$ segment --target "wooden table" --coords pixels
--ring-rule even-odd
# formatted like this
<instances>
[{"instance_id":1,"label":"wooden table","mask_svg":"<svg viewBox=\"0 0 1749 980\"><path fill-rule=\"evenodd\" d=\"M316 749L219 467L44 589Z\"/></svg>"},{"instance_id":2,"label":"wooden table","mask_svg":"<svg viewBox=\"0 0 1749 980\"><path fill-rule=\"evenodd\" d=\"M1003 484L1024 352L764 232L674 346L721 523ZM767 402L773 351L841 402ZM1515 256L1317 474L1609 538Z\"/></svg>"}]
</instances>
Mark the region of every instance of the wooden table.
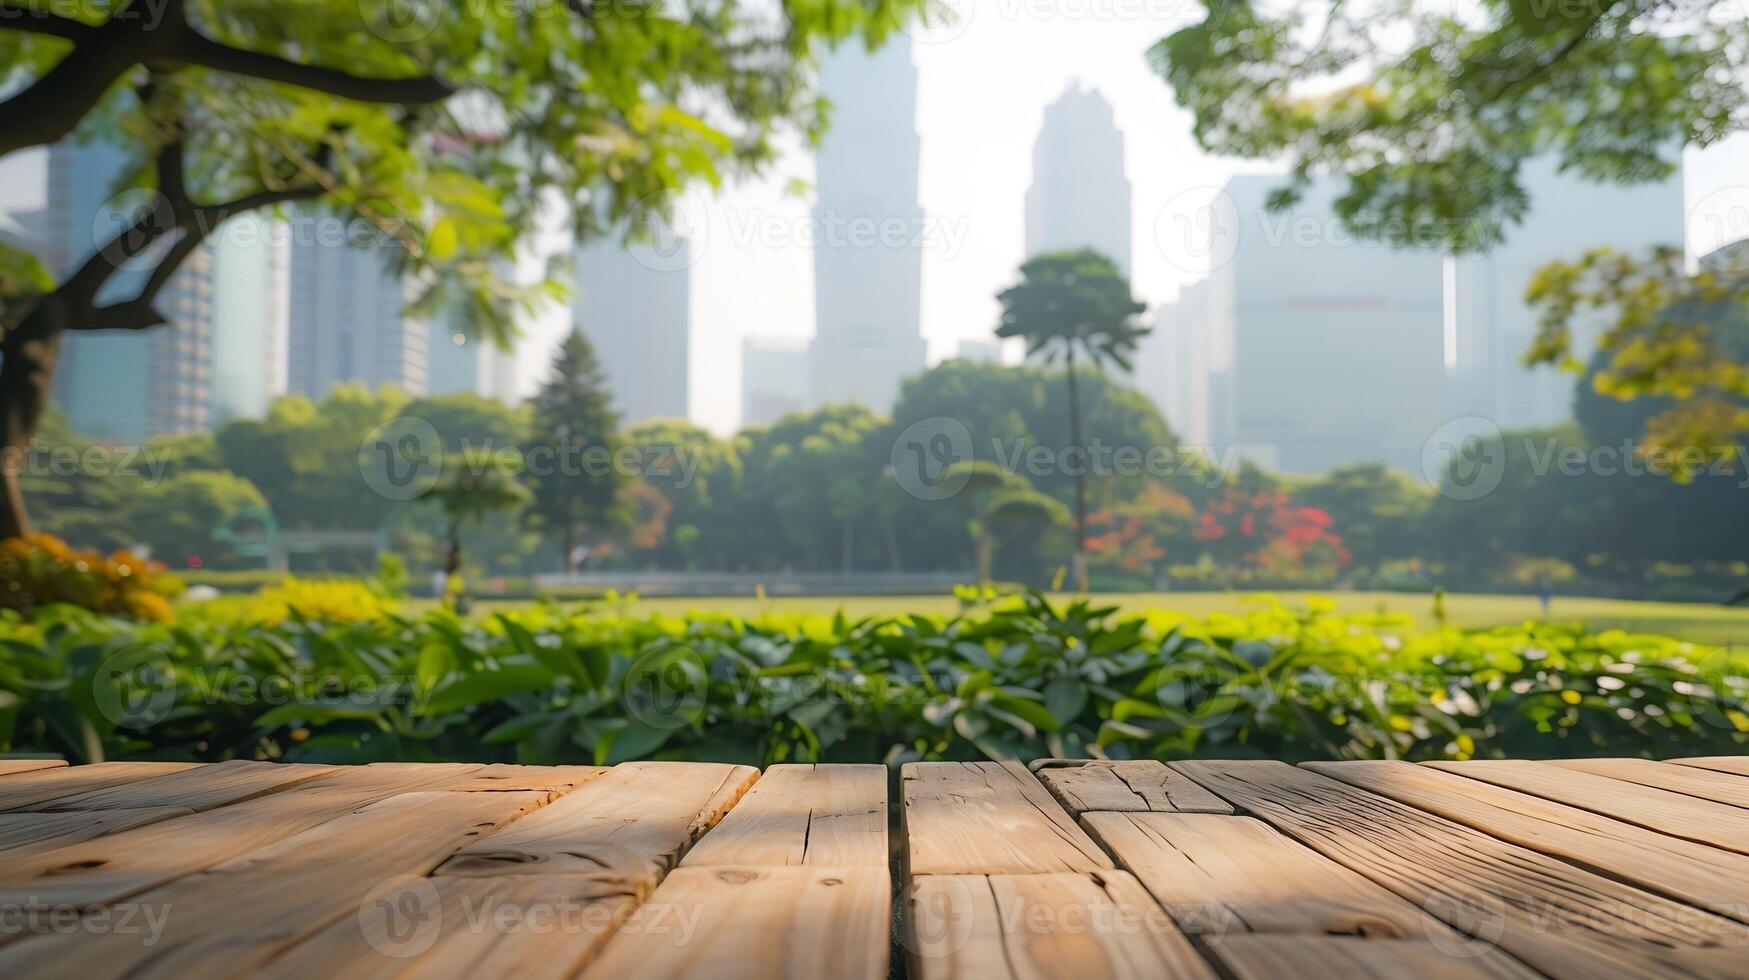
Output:
<instances>
[{"instance_id":1,"label":"wooden table","mask_svg":"<svg viewBox=\"0 0 1749 980\"><path fill-rule=\"evenodd\" d=\"M884 766L631 763L609 768L444 764L322 765L0 762L0 977L424 977L995 978L1566 977L1749 976L1749 758L1710 758L1661 763L1635 761L1406 763L1144 762L933 763L906 765L895 780Z\"/></svg>"}]
</instances>

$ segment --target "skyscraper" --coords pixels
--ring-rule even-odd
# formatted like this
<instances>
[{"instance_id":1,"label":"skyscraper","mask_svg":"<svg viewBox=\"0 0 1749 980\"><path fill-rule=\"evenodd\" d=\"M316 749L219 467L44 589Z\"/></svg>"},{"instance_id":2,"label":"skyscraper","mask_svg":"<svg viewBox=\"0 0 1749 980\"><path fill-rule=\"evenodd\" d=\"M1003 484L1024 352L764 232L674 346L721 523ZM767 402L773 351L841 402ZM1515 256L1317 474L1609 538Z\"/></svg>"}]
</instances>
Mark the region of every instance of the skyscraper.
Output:
<instances>
[{"instance_id":1,"label":"skyscraper","mask_svg":"<svg viewBox=\"0 0 1749 980\"><path fill-rule=\"evenodd\" d=\"M1026 195L1026 255L1030 257L1049 252L1090 248L1110 258L1127 277L1131 270L1131 187L1126 175L1124 135L1115 123L1112 107L1099 92L1075 85L1044 110L1044 119L1033 149L1033 181Z\"/></svg>"},{"instance_id":2,"label":"skyscraper","mask_svg":"<svg viewBox=\"0 0 1749 980\"><path fill-rule=\"evenodd\" d=\"M1449 296L1446 356L1453 375L1452 414L1486 419L1505 430L1560 424L1571 417L1574 376L1551 367L1527 368L1520 359L1532 344L1539 314L1524 299L1531 277L1553 260L1576 260L1588 249L1604 246L1635 256L1658 244L1680 246L1684 239L1685 201L1681 171L1659 182L1626 185L1593 183L1575 174L1561 174L1554 159L1540 159L1525 165L1523 176L1531 207L1522 221L1506 230L1505 241L1483 254L1452 259L1448 273ZM1601 319L1594 318L1575 332L1576 348L1583 357L1593 344Z\"/></svg>"},{"instance_id":3,"label":"skyscraper","mask_svg":"<svg viewBox=\"0 0 1749 980\"><path fill-rule=\"evenodd\" d=\"M622 423L631 424L657 418L687 419L689 413L690 293L691 243L670 229L654 228L654 241L622 245L618 232L602 237L578 249L576 256L577 289L574 304L574 318L595 350Z\"/></svg>"},{"instance_id":4,"label":"skyscraper","mask_svg":"<svg viewBox=\"0 0 1749 980\"><path fill-rule=\"evenodd\" d=\"M139 444L151 436L197 432L208 427L211 411L214 255L210 244L194 252L159 296L155 305L169 322L146 331L78 332L62 339L54 392L74 431L92 438L119 443ZM125 152L108 144L63 142L50 148L47 170L47 208L38 230L44 264L57 279L63 279L133 221L131 196L116 200L118 181L129 164ZM110 277L99 301L116 303L137 296L152 271L150 255Z\"/></svg>"},{"instance_id":5,"label":"skyscraper","mask_svg":"<svg viewBox=\"0 0 1749 980\"><path fill-rule=\"evenodd\" d=\"M263 417L272 396L284 390L284 359L281 347L286 327L286 309L283 288L286 271L285 226L258 212L234 217L218 229L211 242L213 270L211 424L216 427L234 419Z\"/></svg>"},{"instance_id":6,"label":"skyscraper","mask_svg":"<svg viewBox=\"0 0 1749 980\"><path fill-rule=\"evenodd\" d=\"M500 350L491 340L477 336L457 314L446 313L432 319L429 341L428 393L433 396L460 393L468 393L513 404L519 400L514 350Z\"/></svg>"},{"instance_id":7,"label":"skyscraper","mask_svg":"<svg viewBox=\"0 0 1749 980\"><path fill-rule=\"evenodd\" d=\"M361 226L359 218L343 229L338 218L323 213L302 212L294 222L290 240L288 359L288 392L318 400L337 384L392 385L418 396L427 393L429 324L405 314L410 288L393 266L391 249L401 247Z\"/></svg>"},{"instance_id":8,"label":"skyscraper","mask_svg":"<svg viewBox=\"0 0 1749 980\"><path fill-rule=\"evenodd\" d=\"M1206 317L1213 331L1231 330L1232 358L1230 389L1217 393L1230 401L1232 444L1265 468L1294 473L1316 473L1346 463L1377 462L1418 473L1424 443L1447 417L1442 316L1443 253L1435 249L1411 249L1358 240L1342 231L1332 205L1338 186L1328 179L1314 182L1297 205L1277 213L1266 210L1266 197L1284 178L1277 176L1240 176L1225 185L1236 219L1233 243L1211 249L1209 254L1233 256L1210 275ZM1223 429L1226 422L1216 417L1210 428Z\"/></svg>"},{"instance_id":9,"label":"skyscraper","mask_svg":"<svg viewBox=\"0 0 1749 980\"><path fill-rule=\"evenodd\" d=\"M806 407L809 357L808 343L788 338L748 338L743 340L742 359L742 427L767 425Z\"/></svg>"},{"instance_id":10,"label":"skyscraper","mask_svg":"<svg viewBox=\"0 0 1749 980\"><path fill-rule=\"evenodd\" d=\"M920 141L916 129L917 78L908 40L896 34L873 53L850 43L828 55L821 70L821 89L834 106L832 127L816 157L815 262L816 336L810 351L810 404L855 402L881 413L891 410L902 379L924 369L928 350L920 333L923 212L918 199Z\"/></svg>"}]
</instances>

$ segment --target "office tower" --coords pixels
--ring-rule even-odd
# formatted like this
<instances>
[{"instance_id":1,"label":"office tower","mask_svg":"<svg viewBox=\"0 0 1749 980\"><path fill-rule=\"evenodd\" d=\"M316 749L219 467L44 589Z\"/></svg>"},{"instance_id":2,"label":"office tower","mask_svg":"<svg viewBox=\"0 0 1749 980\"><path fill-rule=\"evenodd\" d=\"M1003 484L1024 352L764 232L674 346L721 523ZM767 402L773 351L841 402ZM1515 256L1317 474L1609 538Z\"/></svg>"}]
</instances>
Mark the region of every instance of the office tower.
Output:
<instances>
[{"instance_id":1,"label":"office tower","mask_svg":"<svg viewBox=\"0 0 1749 980\"><path fill-rule=\"evenodd\" d=\"M1210 320L1216 332L1230 329L1232 348L1230 400L1232 442L1242 453L1266 468L1292 473L1316 473L1347 463L1378 462L1418 473L1424 442L1446 419L1442 292L1444 260L1440 250L1399 248L1356 239L1342 231L1331 204L1340 187L1332 180L1315 181L1297 205L1276 213L1265 209L1266 196L1285 179L1273 176L1241 176L1226 185L1237 219L1229 261L1214 270L1209 280ZM1211 255L1229 254L1218 246Z\"/></svg>"},{"instance_id":2,"label":"office tower","mask_svg":"<svg viewBox=\"0 0 1749 980\"><path fill-rule=\"evenodd\" d=\"M816 157L815 262L816 336L810 351L810 404L855 402L881 413L891 410L903 379L924 369L927 352L920 325L923 213L918 200L919 142L915 124L917 78L908 40L896 34L875 52L850 43L828 55L821 70L821 91L833 104L832 127Z\"/></svg>"},{"instance_id":3,"label":"office tower","mask_svg":"<svg viewBox=\"0 0 1749 980\"><path fill-rule=\"evenodd\" d=\"M1530 205L1523 221L1506 229L1504 242L1485 253L1454 258L1448 271L1449 298L1446 355L1453 378L1452 414L1486 419L1503 430L1556 425L1571 419L1574 376L1551 367L1527 368L1521 360L1536 334L1538 314L1524 299L1532 277L1551 261L1575 261L1588 250L1602 245L1635 256L1659 245L1680 246L1684 239L1685 202L1681 171L1659 182L1629 185L1591 182L1576 174L1561 174L1552 159L1538 159L1524 166L1523 177ZM1604 319L1582 319L1574 338L1579 356L1586 356Z\"/></svg>"},{"instance_id":4,"label":"office tower","mask_svg":"<svg viewBox=\"0 0 1749 980\"><path fill-rule=\"evenodd\" d=\"M1152 315L1152 332L1139 343L1134 362L1133 385L1154 402L1181 441L1188 446L1210 446L1210 386L1214 324L1208 308L1209 285L1206 280L1182 288L1177 301L1157 306Z\"/></svg>"},{"instance_id":5,"label":"office tower","mask_svg":"<svg viewBox=\"0 0 1749 980\"><path fill-rule=\"evenodd\" d=\"M157 299L156 306L168 322L146 331L77 332L63 337L53 393L74 431L92 439L136 445L151 437L203 431L210 422L213 361L214 250L209 244L193 252ZM63 279L133 223L135 207L149 199L143 191L117 196L118 183L130 164L124 151L108 144L63 142L50 148L47 170L47 209L36 232L43 246L39 256L57 280ZM151 274L155 252L111 276L99 298L102 303L123 302L137 295Z\"/></svg>"},{"instance_id":6,"label":"office tower","mask_svg":"<svg viewBox=\"0 0 1749 980\"><path fill-rule=\"evenodd\" d=\"M215 427L236 419L262 418L272 397L285 389L283 343L286 326L284 283L286 271L285 226L264 213L251 213L232 218L217 230L210 241L213 269L212 371L210 424Z\"/></svg>"},{"instance_id":7,"label":"office tower","mask_svg":"<svg viewBox=\"0 0 1749 980\"><path fill-rule=\"evenodd\" d=\"M520 401L514 350L504 350L480 335L458 311L447 311L432 319L428 348L428 393L434 396L458 393L468 393L510 404Z\"/></svg>"},{"instance_id":8,"label":"office tower","mask_svg":"<svg viewBox=\"0 0 1749 980\"><path fill-rule=\"evenodd\" d=\"M594 349L623 424L631 424L657 418L687 419L689 412L690 304L690 267L693 261L691 242L665 227L652 228L653 239L625 245L618 230L579 248L576 254L577 286L573 316Z\"/></svg>"},{"instance_id":9,"label":"office tower","mask_svg":"<svg viewBox=\"0 0 1749 980\"><path fill-rule=\"evenodd\" d=\"M809 348L806 341L787 338L745 338L742 347L742 427L770 425L787 415L806 409L809 360Z\"/></svg>"},{"instance_id":10,"label":"office tower","mask_svg":"<svg viewBox=\"0 0 1749 980\"><path fill-rule=\"evenodd\" d=\"M1109 257L1127 277L1131 271L1131 188L1125 172L1124 136L1115 123L1112 107L1099 92L1075 85L1045 109L1043 123L1033 149L1033 180L1026 196L1026 254L1029 258L1043 253L1088 248Z\"/></svg>"},{"instance_id":11,"label":"office tower","mask_svg":"<svg viewBox=\"0 0 1749 980\"><path fill-rule=\"evenodd\" d=\"M302 211L294 218L289 236L288 339L288 392L321 400L335 385L393 386L419 396L427 392L429 324L406 314L411 287L396 268L394 250L402 246L366 226L361 219L346 219L320 212Z\"/></svg>"}]
</instances>

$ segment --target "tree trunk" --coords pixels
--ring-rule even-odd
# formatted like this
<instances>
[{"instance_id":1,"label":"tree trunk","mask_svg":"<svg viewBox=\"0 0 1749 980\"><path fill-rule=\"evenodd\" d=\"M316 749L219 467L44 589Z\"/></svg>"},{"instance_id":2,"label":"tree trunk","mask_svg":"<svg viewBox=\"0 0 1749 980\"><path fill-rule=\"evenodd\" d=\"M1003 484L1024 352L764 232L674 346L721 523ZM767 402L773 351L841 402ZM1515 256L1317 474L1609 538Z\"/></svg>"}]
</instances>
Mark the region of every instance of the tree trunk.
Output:
<instances>
[{"instance_id":1,"label":"tree trunk","mask_svg":"<svg viewBox=\"0 0 1749 980\"><path fill-rule=\"evenodd\" d=\"M0 342L0 479L5 493L0 494L0 539L23 536L32 532L21 484L30 446L49 398L60 340L63 304L51 297L41 300Z\"/></svg>"},{"instance_id":2,"label":"tree trunk","mask_svg":"<svg viewBox=\"0 0 1749 980\"><path fill-rule=\"evenodd\" d=\"M978 583L981 586L989 585L993 563L994 542L988 530L981 530L976 540L975 549Z\"/></svg>"},{"instance_id":3,"label":"tree trunk","mask_svg":"<svg viewBox=\"0 0 1749 980\"><path fill-rule=\"evenodd\" d=\"M1088 588L1088 576L1085 552L1086 500L1086 482L1088 462L1082 443L1075 350L1071 344L1066 357L1066 374L1068 393L1071 449L1083 452L1074 474L1073 573L1077 590L1085 593Z\"/></svg>"}]
</instances>

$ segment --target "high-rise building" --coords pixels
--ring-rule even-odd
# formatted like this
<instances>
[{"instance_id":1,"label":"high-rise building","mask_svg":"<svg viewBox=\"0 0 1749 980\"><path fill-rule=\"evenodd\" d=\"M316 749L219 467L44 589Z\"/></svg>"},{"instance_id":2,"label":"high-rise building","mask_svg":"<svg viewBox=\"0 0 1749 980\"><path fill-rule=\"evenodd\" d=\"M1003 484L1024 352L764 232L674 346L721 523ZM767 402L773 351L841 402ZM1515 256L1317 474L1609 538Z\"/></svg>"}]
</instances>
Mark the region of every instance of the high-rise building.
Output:
<instances>
[{"instance_id":1,"label":"high-rise building","mask_svg":"<svg viewBox=\"0 0 1749 980\"><path fill-rule=\"evenodd\" d=\"M457 393L469 393L514 405L519 399L515 351L501 349L491 341L478 335L457 312L447 312L433 318L428 343L428 393L433 396Z\"/></svg>"},{"instance_id":2,"label":"high-rise building","mask_svg":"<svg viewBox=\"0 0 1749 980\"><path fill-rule=\"evenodd\" d=\"M987 340L961 339L957 343L955 359L980 363L1003 364L1003 347L1000 340L992 338Z\"/></svg>"},{"instance_id":3,"label":"high-rise building","mask_svg":"<svg viewBox=\"0 0 1749 980\"><path fill-rule=\"evenodd\" d=\"M1214 332L1230 330L1232 357L1230 400L1232 442L1244 455L1270 470L1312 474L1347 463L1376 462L1418 473L1424 443L1446 418L1442 291L1444 260L1441 251L1362 241L1342 232L1332 205L1338 186L1330 180L1315 181L1296 206L1273 213L1265 207L1267 195L1285 179L1277 176L1241 176L1224 188L1236 218L1232 241L1210 251L1233 256L1210 274L1208 320Z\"/></svg>"},{"instance_id":4,"label":"high-rise building","mask_svg":"<svg viewBox=\"0 0 1749 980\"><path fill-rule=\"evenodd\" d=\"M287 323L283 288L286 271L285 226L265 214L253 213L233 217L218 229L211 241L213 271L211 425L216 427L234 419L263 417L272 396L285 390L283 343Z\"/></svg>"},{"instance_id":5,"label":"high-rise building","mask_svg":"<svg viewBox=\"0 0 1749 980\"><path fill-rule=\"evenodd\" d=\"M343 230L331 224L342 219L307 211L299 216L289 237L288 335L287 386L290 393L320 400L337 384L391 385L418 396L427 392L429 324L406 314L410 288L391 260L398 244L359 226Z\"/></svg>"},{"instance_id":6,"label":"high-rise building","mask_svg":"<svg viewBox=\"0 0 1749 980\"><path fill-rule=\"evenodd\" d=\"M1155 403L1183 444L1204 448L1211 445L1210 410L1211 401L1212 323L1208 308L1209 283L1205 280L1182 288L1177 301L1158 306L1152 315L1151 333L1141 341L1134 360L1133 385Z\"/></svg>"},{"instance_id":7,"label":"high-rise building","mask_svg":"<svg viewBox=\"0 0 1749 980\"><path fill-rule=\"evenodd\" d=\"M624 244L617 231L579 248L576 254L577 289L574 304L574 320L594 348L622 423L630 424L657 418L685 419L689 416L690 304L690 268L694 259L690 242L668 228L652 228L653 240Z\"/></svg>"},{"instance_id":8,"label":"high-rise building","mask_svg":"<svg viewBox=\"0 0 1749 980\"><path fill-rule=\"evenodd\" d=\"M924 369L928 352L921 334L922 233L924 216L918 197L920 143L916 128L917 75L907 39L896 35L872 53L850 43L828 55L821 70L821 90L834 106L832 127L816 157L815 262L816 336L810 352L810 403L857 402L880 413L890 411L904 378Z\"/></svg>"},{"instance_id":9,"label":"high-rise building","mask_svg":"<svg viewBox=\"0 0 1749 980\"><path fill-rule=\"evenodd\" d=\"M1523 176L1530 206L1522 221L1507 229L1504 242L1485 253L1452 259L1448 272L1446 357L1453 376L1452 414L1482 418L1505 430L1561 424L1572 416L1573 376L1552 367L1527 368L1520 360L1533 342L1539 314L1524 300L1531 278L1551 261L1575 260L1588 250L1602 245L1633 256L1658 245L1680 245L1684 240L1685 201L1681 171L1661 181L1629 185L1594 183L1574 174L1561 174L1554 159L1538 159L1524 166ZM1576 349L1583 357L1594 341L1602 319L1594 318L1575 332Z\"/></svg>"},{"instance_id":10,"label":"high-rise building","mask_svg":"<svg viewBox=\"0 0 1749 980\"><path fill-rule=\"evenodd\" d=\"M1127 277L1131 270L1131 187L1126 175L1124 135L1115 122L1112 107L1099 92L1075 85L1045 109L1043 123L1033 149L1033 181L1026 195L1026 255L1030 257L1049 252L1090 248L1110 258Z\"/></svg>"},{"instance_id":11,"label":"high-rise building","mask_svg":"<svg viewBox=\"0 0 1749 980\"><path fill-rule=\"evenodd\" d=\"M146 331L81 331L62 338L54 392L74 431L97 440L137 444L152 436L198 432L209 426L214 365L212 345L215 261L211 245L195 251L157 298L156 306L169 322ZM39 256L57 280L65 277L133 222L133 196L116 193L129 160L122 150L107 144L65 142L49 148L45 213L36 232L43 247ZM152 272L154 255L150 253L108 278L99 302L122 302L138 295Z\"/></svg>"},{"instance_id":12,"label":"high-rise building","mask_svg":"<svg viewBox=\"0 0 1749 980\"><path fill-rule=\"evenodd\" d=\"M809 351L807 342L788 338L745 338L742 347L742 427L768 425L807 406Z\"/></svg>"}]
</instances>

